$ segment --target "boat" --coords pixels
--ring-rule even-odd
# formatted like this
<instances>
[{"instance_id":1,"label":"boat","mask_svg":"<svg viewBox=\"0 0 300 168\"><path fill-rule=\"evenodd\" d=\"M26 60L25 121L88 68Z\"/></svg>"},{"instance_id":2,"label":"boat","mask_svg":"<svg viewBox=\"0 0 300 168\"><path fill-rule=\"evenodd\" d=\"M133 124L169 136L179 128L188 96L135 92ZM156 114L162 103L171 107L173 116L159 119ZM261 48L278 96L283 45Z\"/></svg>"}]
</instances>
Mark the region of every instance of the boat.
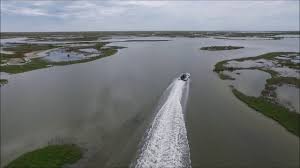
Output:
<instances>
[{"instance_id":1,"label":"boat","mask_svg":"<svg viewBox=\"0 0 300 168\"><path fill-rule=\"evenodd\" d=\"M190 77L190 73L184 73L180 75L179 80L186 81L188 81Z\"/></svg>"}]
</instances>

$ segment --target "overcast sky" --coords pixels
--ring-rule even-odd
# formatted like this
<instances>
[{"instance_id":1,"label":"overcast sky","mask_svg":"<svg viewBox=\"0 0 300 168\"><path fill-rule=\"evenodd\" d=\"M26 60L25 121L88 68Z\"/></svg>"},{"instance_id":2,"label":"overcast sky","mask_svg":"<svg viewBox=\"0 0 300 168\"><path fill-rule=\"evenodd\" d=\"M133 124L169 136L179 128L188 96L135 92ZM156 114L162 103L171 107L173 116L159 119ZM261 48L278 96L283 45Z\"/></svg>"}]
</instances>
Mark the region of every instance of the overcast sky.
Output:
<instances>
[{"instance_id":1,"label":"overcast sky","mask_svg":"<svg viewBox=\"0 0 300 168\"><path fill-rule=\"evenodd\" d=\"M238 30L247 31L259 30L263 31L272 30L299 30L299 1L241 1L150 1L98 1L94 0L78 1L64 0L40 1L18 0L1 0L1 32L12 31L97 31L140 30Z\"/></svg>"}]
</instances>

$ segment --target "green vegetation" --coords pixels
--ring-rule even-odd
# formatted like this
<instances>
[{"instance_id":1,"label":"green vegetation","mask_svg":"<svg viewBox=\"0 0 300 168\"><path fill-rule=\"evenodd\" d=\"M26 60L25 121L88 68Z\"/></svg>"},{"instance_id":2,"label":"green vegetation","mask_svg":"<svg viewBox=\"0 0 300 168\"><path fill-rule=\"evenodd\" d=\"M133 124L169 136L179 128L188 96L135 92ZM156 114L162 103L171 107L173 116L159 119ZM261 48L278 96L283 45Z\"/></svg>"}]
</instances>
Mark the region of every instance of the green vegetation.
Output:
<instances>
[{"instance_id":1,"label":"green vegetation","mask_svg":"<svg viewBox=\"0 0 300 168\"><path fill-rule=\"evenodd\" d=\"M99 50L103 49L101 48L103 47L107 44L109 44L104 42L100 42L95 45L95 49Z\"/></svg>"},{"instance_id":2,"label":"green vegetation","mask_svg":"<svg viewBox=\"0 0 300 168\"><path fill-rule=\"evenodd\" d=\"M0 86L8 83L8 80L6 79L0 79Z\"/></svg>"},{"instance_id":3,"label":"green vegetation","mask_svg":"<svg viewBox=\"0 0 300 168\"><path fill-rule=\"evenodd\" d=\"M206 47L199 48L202 50L214 51L227 50L232 50L244 48L245 47L239 46L210 46Z\"/></svg>"},{"instance_id":4,"label":"green vegetation","mask_svg":"<svg viewBox=\"0 0 300 168\"><path fill-rule=\"evenodd\" d=\"M239 61L239 62L247 60L255 60L264 59L271 60L278 56L285 54L299 54L299 51L298 53L296 52L271 52L269 53L264 54L254 57L248 57L236 59L233 60L238 61Z\"/></svg>"},{"instance_id":5,"label":"green vegetation","mask_svg":"<svg viewBox=\"0 0 300 168\"><path fill-rule=\"evenodd\" d=\"M41 65L37 65L40 64L40 61L34 60L32 58L32 61L28 63L27 63L26 62L24 58L25 58L25 53L29 53L29 52L45 50L51 49L56 47L58 47L53 45L35 44L19 44L13 47L5 48L2 50L7 51L11 51L14 53L12 54L5 54L1 53L1 64L4 64L12 60L21 64L24 63L26 63L27 64L22 65L7 65L1 66L0 72L1 71L5 72L12 71L17 71L12 73L18 73L22 71L22 69L26 71L28 70L26 69L39 69ZM18 70L12 70L14 69L20 69Z\"/></svg>"},{"instance_id":6,"label":"green vegetation","mask_svg":"<svg viewBox=\"0 0 300 168\"><path fill-rule=\"evenodd\" d=\"M232 61L236 61L241 62L249 60L258 60L263 59L273 61L271 60L275 60L279 63L275 65L281 67L287 64L283 64L290 60L276 59L276 57L288 54L298 54L300 53L286 52L274 52L270 53L263 54L255 57L250 57L228 60L223 61L219 62L215 65L214 71L218 73L220 78L224 80L231 78L224 75L224 71L232 71L244 69L251 70L255 69L263 71L268 73L272 76L268 80L267 78L264 90L261 93L261 97L256 97L248 96L238 91L237 89L233 88L232 89L233 94L239 99L245 103L250 107L263 114L275 120L289 131L294 134L298 136L300 130L299 126L300 122L300 115L294 111L292 111L285 107L279 104L278 101L276 91L276 86L279 86L283 84L288 84L293 85L300 88L300 79L293 77L283 77L277 72L273 70L268 67L249 67L245 68L241 67L233 67L225 66L228 62ZM295 63L288 67L294 69Z\"/></svg>"},{"instance_id":7,"label":"green vegetation","mask_svg":"<svg viewBox=\"0 0 300 168\"><path fill-rule=\"evenodd\" d=\"M44 60L40 58L33 58L35 59L31 59L31 61L25 64L21 65L11 65L1 66L1 72L4 72L13 74L25 72L37 69L45 68L49 66L51 66L51 64L45 60Z\"/></svg>"},{"instance_id":8,"label":"green vegetation","mask_svg":"<svg viewBox=\"0 0 300 168\"><path fill-rule=\"evenodd\" d=\"M226 71L224 70L231 71L243 69L257 69L272 73L271 70L259 68L254 68L256 67L250 68L232 67L228 67L224 66L229 62L232 61L236 61L240 62L248 60L257 60L261 59L272 60L276 59L274 58L283 54L298 54L300 53L290 52L273 52L264 54L254 57L248 57L240 58L236 59L226 60L219 62L216 64L215 65L214 71L217 72ZM283 61L279 61L280 65ZM276 73L275 71L272 72ZM295 63L294 65L296 65Z\"/></svg>"},{"instance_id":9,"label":"green vegetation","mask_svg":"<svg viewBox=\"0 0 300 168\"><path fill-rule=\"evenodd\" d=\"M50 145L46 147L32 151L33 152L26 153L16 159L4 167L7 168L60 168L65 165L74 163L79 160L82 156L82 152L80 148L78 146L74 145L70 145L64 144L66 145Z\"/></svg>"},{"instance_id":10,"label":"green vegetation","mask_svg":"<svg viewBox=\"0 0 300 168\"><path fill-rule=\"evenodd\" d=\"M51 62L46 60L42 58L37 58L31 59L31 61L27 63L20 65L9 65L1 66L1 67L0 71L3 72L11 73L13 74L25 72L38 69L45 68L56 65L65 65L81 63L92 61L97 59L113 55L114 54L119 50L116 50L123 47L119 47L113 46L112 47L104 48L100 49L101 53L99 56L90 57L85 59L79 60L69 61L55 62Z\"/></svg>"},{"instance_id":11,"label":"green vegetation","mask_svg":"<svg viewBox=\"0 0 300 168\"><path fill-rule=\"evenodd\" d=\"M69 61L54 62L50 62L51 65L65 65L74 64L88 62L96 60L100 58L101 58L113 55L116 53L117 53L118 50L112 47L110 48L104 48L99 51L103 52L98 56L91 57L86 59L79 60Z\"/></svg>"},{"instance_id":12,"label":"green vegetation","mask_svg":"<svg viewBox=\"0 0 300 168\"><path fill-rule=\"evenodd\" d=\"M20 58L20 55L18 54L6 54L2 53L0 54L1 56L1 61L2 61L12 58ZM22 55L21 57L23 57Z\"/></svg>"},{"instance_id":13,"label":"green vegetation","mask_svg":"<svg viewBox=\"0 0 300 168\"><path fill-rule=\"evenodd\" d=\"M223 31L103 31L91 31L87 32L17 32L19 33L14 32L10 33L11 32L0 32L1 38L25 37L33 38L38 39L44 39L50 37L60 36L58 37L66 36L69 41L73 39L78 40L87 41L94 40L100 38L105 38L113 36L133 36L146 37L150 36L171 37L191 37L189 38L200 37L216 36L225 37L262 37L269 38L280 39L280 37L273 37L276 35L293 34L298 35L300 31L283 31L261 32L245 32ZM63 40L65 39L60 39Z\"/></svg>"},{"instance_id":14,"label":"green vegetation","mask_svg":"<svg viewBox=\"0 0 300 168\"><path fill-rule=\"evenodd\" d=\"M223 80L235 80L235 78L234 78L229 75L225 74L222 72L223 73L219 73L219 77Z\"/></svg>"},{"instance_id":15,"label":"green vegetation","mask_svg":"<svg viewBox=\"0 0 300 168\"><path fill-rule=\"evenodd\" d=\"M95 36L84 36L80 37L75 37L67 38L69 37L63 38L54 38L56 37L44 39L43 37L38 37L41 39L39 40L46 41L52 40L55 41L94 41L98 40L99 37Z\"/></svg>"},{"instance_id":16,"label":"green vegetation","mask_svg":"<svg viewBox=\"0 0 300 168\"><path fill-rule=\"evenodd\" d=\"M288 84L296 86L298 88L300 88L300 79L299 79L292 77L277 77L273 78L273 77L269 79L267 79L267 84L270 85L277 85Z\"/></svg>"},{"instance_id":17,"label":"green vegetation","mask_svg":"<svg viewBox=\"0 0 300 168\"><path fill-rule=\"evenodd\" d=\"M228 70L226 66L225 68L225 63L226 65L229 60L223 60L225 61L221 61L215 64L214 71L218 73L223 71Z\"/></svg>"},{"instance_id":18,"label":"green vegetation","mask_svg":"<svg viewBox=\"0 0 300 168\"><path fill-rule=\"evenodd\" d=\"M55 48L56 46L48 44L47 45L35 44L21 44L14 47L6 48L2 49L5 51L11 51L15 53L13 54L5 54L4 56L7 58L20 58L24 57L24 54L27 53L35 51L51 49L51 48ZM2 53L1 56L2 58Z\"/></svg>"},{"instance_id":19,"label":"green vegetation","mask_svg":"<svg viewBox=\"0 0 300 168\"><path fill-rule=\"evenodd\" d=\"M299 137L300 130L299 127L300 118L300 114L299 114L284 107L278 104L273 104L275 103L271 102L263 97L253 97L245 95L237 90L233 88L232 91L235 96L239 99L245 103L250 107L263 114L275 120L289 131Z\"/></svg>"}]
</instances>

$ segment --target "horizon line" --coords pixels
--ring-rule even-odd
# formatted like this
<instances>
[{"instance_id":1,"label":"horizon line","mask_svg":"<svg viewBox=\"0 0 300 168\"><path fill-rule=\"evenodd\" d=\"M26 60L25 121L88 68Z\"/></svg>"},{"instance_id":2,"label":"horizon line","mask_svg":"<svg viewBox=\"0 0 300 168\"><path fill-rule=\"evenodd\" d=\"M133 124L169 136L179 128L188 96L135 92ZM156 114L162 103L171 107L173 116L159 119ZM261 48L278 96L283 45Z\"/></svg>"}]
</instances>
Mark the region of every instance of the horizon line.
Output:
<instances>
[{"instance_id":1,"label":"horizon line","mask_svg":"<svg viewBox=\"0 0 300 168\"><path fill-rule=\"evenodd\" d=\"M300 32L300 30L79 30L77 31L0 31L0 33L53 33L68 32L72 33L72 32L76 33L74 32Z\"/></svg>"}]
</instances>

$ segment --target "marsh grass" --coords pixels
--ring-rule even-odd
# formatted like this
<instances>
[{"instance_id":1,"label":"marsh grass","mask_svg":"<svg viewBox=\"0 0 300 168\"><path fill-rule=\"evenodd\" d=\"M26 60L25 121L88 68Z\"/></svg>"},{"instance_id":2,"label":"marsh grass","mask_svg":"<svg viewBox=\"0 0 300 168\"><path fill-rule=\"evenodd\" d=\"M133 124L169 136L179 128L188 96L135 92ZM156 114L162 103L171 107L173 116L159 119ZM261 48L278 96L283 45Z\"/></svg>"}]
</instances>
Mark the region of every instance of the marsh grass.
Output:
<instances>
[{"instance_id":1,"label":"marsh grass","mask_svg":"<svg viewBox=\"0 0 300 168\"><path fill-rule=\"evenodd\" d=\"M224 66L231 60L242 62L248 60L258 60L260 59L273 60L274 58L283 54L295 54L292 52L271 52L273 53L268 53L254 57L250 57L228 60L222 61L215 64L214 71L218 73L220 78L224 80L229 79L223 75L223 71L232 71L244 69L255 69L263 71L268 73L272 76L268 80L267 78L264 90L261 93L261 97L256 97L248 96L239 91L232 86L232 92L237 98L245 103L250 107L263 114L268 117L272 118L289 131L299 137L299 130L300 114L296 113L295 111L291 111L287 108L279 104L276 100L277 96L276 91L276 86L279 86L283 84L288 84L296 86L298 88L300 88L300 79L293 77L283 77L277 72L273 70L265 68L249 67L251 68L232 67L228 67Z\"/></svg>"},{"instance_id":2,"label":"marsh grass","mask_svg":"<svg viewBox=\"0 0 300 168\"><path fill-rule=\"evenodd\" d=\"M82 152L80 148L77 146L73 144L64 144L62 145L51 145L26 153L22 155L8 164L5 168L60 168L65 165L74 163L79 160L82 156Z\"/></svg>"},{"instance_id":3,"label":"marsh grass","mask_svg":"<svg viewBox=\"0 0 300 168\"><path fill-rule=\"evenodd\" d=\"M0 79L0 86L8 83L8 80L6 79Z\"/></svg>"},{"instance_id":4,"label":"marsh grass","mask_svg":"<svg viewBox=\"0 0 300 168\"><path fill-rule=\"evenodd\" d=\"M1 66L0 71L3 72L14 74L30 71L38 69L46 68L52 66L57 66L68 65L72 64L83 63L99 59L105 57L113 55L117 52L120 47L112 46L113 47L104 48L100 49L101 52L102 53L97 56L92 57L80 60L69 61L53 62L48 61L42 58L37 58L31 59L31 61L27 63L20 65L9 65Z\"/></svg>"},{"instance_id":5,"label":"marsh grass","mask_svg":"<svg viewBox=\"0 0 300 168\"><path fill-rule=\"evenodd\" d=\"M37 69L45 68L49 66L51 64L45 60L44 60L40 58L33 58L35 59L31 59L31 61L22 65L11 65L1 66L1 67L0 71L3 72L14 74L25 72Z\"/></svg>"},{"instance_id":6,"label":"marsh grass","mask_svg":"<svg viewBox=\"0 0 300 168\"><path fill-rule=\"evenodd\" d=\"M256 97L248 96L242 93L236 89L232 88L233 93L237 98L245 103L250 107L261 113L266 116L272 118L289 131L295 135L299 137L300 130L299 128L300 118L300 114L296 113L297 112L291 111L285 107L270 101L263 97Z\"/></svg>"},{"instance_id":7,"label":"marsh grass","mask_svg":"<svg viewBox=\"0 0 300 168\"><path fill-rule=\"evenodd\" d=\"M2 50L7 51L11 51L15 53L13 54L6 54L5 57L9 58L20 58L24 57L24 54L27 53L35 51L44 50L52 49L53 48L58 47L50 44L45 45L39 44L19 44L14 47L5 48Z\"/></svg>"},{"instance_id":8,"label":"marsh grass","mask_svg":"<svg viewBox=\"0 0 300 168\"><path fill-rule=\"evenodd\" d=\"M225 80L235 80L235 78L234 78L229 75L223 73L219 73L219 75L220 79Z\"/></svg>"},{"instance_id":9,"label":"marsh grass","mask_svg":"<svg viewBox=\"0 0 300 168\"><path fill-rule=\"evenodd\" d=\"M215 51L228 50L232 50L244 48L245 47L239 46L210 46L206 47L203 47L199 49L202 50Z\"/></svg>"}]
</instances>

